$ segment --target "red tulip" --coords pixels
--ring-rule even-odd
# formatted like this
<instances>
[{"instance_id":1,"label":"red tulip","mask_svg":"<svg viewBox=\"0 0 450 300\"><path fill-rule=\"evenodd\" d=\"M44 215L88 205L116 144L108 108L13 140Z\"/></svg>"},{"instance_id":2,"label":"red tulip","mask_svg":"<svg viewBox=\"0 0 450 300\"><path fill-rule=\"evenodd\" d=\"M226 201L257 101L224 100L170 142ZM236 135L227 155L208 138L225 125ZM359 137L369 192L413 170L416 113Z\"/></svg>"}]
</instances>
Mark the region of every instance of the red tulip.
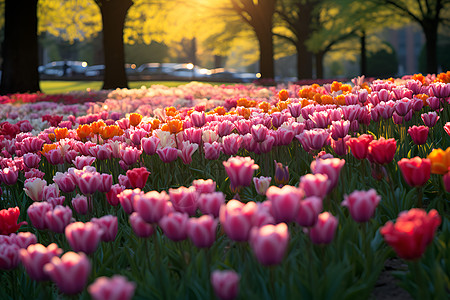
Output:
<instances>
[{"instance_id":1,"label":"red tulip","mask_svg":"<svg viewBox=\"0 0 450 300\"><path fill-rule=\"evenodd\" d=\"M126 176L127 176L132 187L133 188L137 188L142 189L144 188L150 173L145 167L140 167L142 168L135 168L126 172Z\"/></svg>"},{"instance_id":2,"label":"red tulip","mask_svg":"<svg viewBox=\"0 0 450 300\"><path fill-rule=\"evenodd\" d=\"M11 208L0 210L0 235L9 235L9 234L17 232L18 229L23 225L27 224L27 222L23 221L24 222L17 223L20 215L20 211L18 207L13 207L15 208Z\"/></svg>"},{"instance_id":3,"label":"red tulip","mask_svg":"<svg viewBox=\"0 0 450 300\"><path fill-rule=\"evenodd\" d=\"M414 125L408 129L408 133L411 137L413 141L416 145L422 145L426 143L428 136L429 131L429 127L425 126L416 126Z\"/></svg>"},{"instance_id":4,"label":"red tulip","mask_svg":"<svg viewBox=\"0 0 450 300\"><path fill-rule=\"evenodd\" d=\"M382 165L385 164L390 163L393 159L396 152L396 140L393 138L389 139L385 139L382 137L378 140L373 140L369 145L369 150L370 158L375 162Z\"/></svg>"},{"instance_id":5,"label":"red tulip","mask_svg":"<svg viewBox=\"0 0 450 300\"><path fill-rule=\"evenodd\" d=\"M431 163L430 159L423 159L419 157L415 157L411 159L404 158L399 161L398 164L399 167L407 184L413 187L417 187L422 186L427 182L430 177L431 173Z\"/></svg>"},{"instance_id":6,"label":"red tulip","mask_svg":"<svg viewBox=\"0 0 450 300\"><path fill-rule=\"evenodd\" d=\"M432 210L428 213L422 209L413 208L408 211L400 213L395 224L391 221L388 221L380 230L387 244L393 247L398 256L404 259L411 260L419 259L422 255L427 247L432 241L436 230L441 222L441 218L436 210Z\"/></svg>"}]
</instances>

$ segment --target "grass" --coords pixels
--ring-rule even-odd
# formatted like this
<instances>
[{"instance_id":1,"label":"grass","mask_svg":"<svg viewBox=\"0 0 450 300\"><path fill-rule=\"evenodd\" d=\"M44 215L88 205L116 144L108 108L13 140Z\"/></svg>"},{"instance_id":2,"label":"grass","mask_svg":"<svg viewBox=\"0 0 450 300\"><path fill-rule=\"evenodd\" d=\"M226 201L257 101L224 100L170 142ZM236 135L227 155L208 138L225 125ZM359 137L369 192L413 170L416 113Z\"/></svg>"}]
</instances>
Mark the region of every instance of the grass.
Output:
<instances>
[{"instance_id":1,"label":"grass","mask_svg":"<svg viewBox=\"0 0 450 300\"><path fill-rule=\"evenodd\" d=\"M41 81L40 84L41 91L46 94L58 94L73 91L84 91L87 89L96 90L100 90L102 86L103 82L101 81ZM187 81L130 81L128 84L130 89L137 88L144 86L149 87L153 85L164 85L170 87L174 87L185 84L190 83ZM229 84L231 83L227 83L214 82L209 84L216 85Z\"/></svg>"}]
</instances>

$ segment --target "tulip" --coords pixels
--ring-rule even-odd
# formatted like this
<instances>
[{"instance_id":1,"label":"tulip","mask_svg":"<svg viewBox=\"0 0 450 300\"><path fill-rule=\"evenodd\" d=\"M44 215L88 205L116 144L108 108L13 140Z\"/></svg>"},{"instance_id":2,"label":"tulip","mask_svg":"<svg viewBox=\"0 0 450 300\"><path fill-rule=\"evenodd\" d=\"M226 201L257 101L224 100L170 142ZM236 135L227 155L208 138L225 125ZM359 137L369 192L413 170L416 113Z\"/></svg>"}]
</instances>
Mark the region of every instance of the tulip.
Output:
<instances>
[{"instance_id":1,"label":"tulip","mask_svg":"<svg viewBox=\"0 0 450 300\"><path fill-rule=\"evenodd\" d=\"M188 222L187 229L188 236L196 247L201 248L207 248L212 246L215 241L216 237L217 220L215 220L212 216L208 215L204 215L198 218L190 218Z\"/></svg>"},{"instance_id":2,"label":"tulip","mask_svg":"<svg viewBox=\"0 0 450 300\"><path fill-rule=\"evenodd\" d=\"M326 196L330 182L327 175L318 173L319 174L306 174L300 178L300 183L299 187L304 191L306 197L315 196L319 197L323 199Z\"/></svg>"},{"instance_id":3,"label":"tulip","mask_svg":"<svg viewBox=\"0 0 450 300\"><path fill-rule=\"evenodd\" d=\"M211 179L203 180L205 179L197 179L199 180L194 180L193 183L192 183L195 188L197 193L202 194L204 193L207 194L215 192L216 188L216 182Z\"/></svg>"},{"instance_id":4,"label":"tulip","mask_svg":"<svg viewBox=\"0 0 450 300\"><path fill-rule=\"evenodd\" d=\"M60 196L60 192L58 186L58 185L53 183L53 184L48 185L43 187L43 199L48 201L51 198L55 198Z\"/></svg>"},{"instance_id":5,"label":"tulip","mask_svg":"<svg viewBox=\"0 0 450 300\"><path fill-rule=\"evenodd\" d=\"M295 217L298 211L300 206L300 202L303 197L304 193L301 189L292 186L286 185L280 188L273 186L268 189L266 194L267 198L271 201L272 207L272 214L274 218L277 223L285 222L287 223L295 220Z\"/></svg>"},{"instance_id":6,"label":"tulip","mask_svg":"<svg viewBox=\"0 0 450 300\"><path fill-rule=\"evenodd\" d=\"M65 294L77 294L83 290L87 282L89 274L91 270L91 265L87 256L83 253L67 252L60 258L56 256L52 258L50 262L44 266L45 273L48 274L52 281L55 282L60 291Z\"/></svg>"},{"instance_id":7,"label":"tulip","mask_svg":"<svg viewBox=\"0 0 450 300\"><path fill-rule=\"evenodd\" d=\"M255 227L251 230L249 242L252 249L256 257L260 263L267 266L280 264L286 252L289 240L289 233L287 225L284 223L280 223L277 225L266 225L259 228Z\"/></svg>"},{"instance_id":8,"label":"tulip","mask_svg":"<svg viewBox=\"0 0 450 300\"><path fill-rule=\"evenodd\" d=\"M132 299L136 287L135 283L127 281L125 277L119 275L115 275L111 278L105 277L99 277L88 287L88 291L91 296L94 300L128 300Z\"/></svg>"},{"instance_id":9,"label":"tulip","mask_svg":"<svg viewBox=\"0 0 450 300\"><path fill-rule=\"evenodd\" d=\"M177 159L178 155L178 150L177 148L169 147L166 147L159 149L156 151L161 160L165 163L169 163L174 161Z\"/></svg>"},{"instance_id":10,"label":"tulip","mask_svg":"<svg viewBox=\"0 0 450 300\"><path fill-rule=\"evenodd\" d=\"M258 124L256 125L252 125L251 130L251 134L254 140L259 143L264 141L266 138L268 134L268 128L262 124Z\"/></svg>"},{"instance_id":11,"label":"tulip","mask_svg":"<svg viewBox=\"0 0 450 300\"><path fill-rule=\"evenodd\" d=\"M114 241L116 237L118 230L118 220L116 216L109 215L105 215L100 218L92 218L90 222L94 223L95 224L101 229L102 233L101 235L101 239L103 242L107 242Z\"/></svg>"},{"instance_id":12,"label":"tulip","mask_svg":"<svg viewBox=\"0 0 450 300\"><path fill-rule=\"evenodd\" d=\"M72 211L69 207L65 206L57 206L51 210L50 210L45 213L45 220L46 228L47 228L54 232L59 233L63 233L66 226L71 222L72 216Z\"/></svg>"},{"instance_id":13,"label":"tulip","mask_svg":"<svg viewBox=\"0 0 450 300\"><path fill-rule=\"evenodd\" d=\"M212 142L214 143L204 143L205 158L209 160L217 160L219 157L221 153L222 144L221 146L221 144L217 142Z\"/></svg>"},{"instance_id":14,"label":"tulip","mask_svg":"<svg viewBox=\"0 0 450 300\"><path fill-rule=\"evenodd\" d=\"M134 212L129 216L129 221L132 227L133 231L137 236L142 238L146 238L150 236L154 233L154 227L150 224L146 223L140 216L138 213Z\"/></svg>"},{"instance_id":15,"label":"tulip","mask_svg":"<svg viewBox=\"0 0 450 300\"><path fill-rule=\"evenodd\" d=\"M81 170L86 166L91 166L96 159L95 157L90 156L86 156L82 155L84 156L78 156L72 161L73 163L77 169Z\"/></svg>"},{"instance_id":16,"label":"tulip","mask_svg":"<svg viewBox=\"0 0 450 300\"><path fill-rule=\"evenodd\" d=\"M272 178L270 177L266 177L263 176L259 177L254 177L253 180L257 193L261 195L265 195L270 185Z\"/></svg>"},{"instance_id":17,"label":"tulip","mask_svg":"<svg viewBox=\"0 0 450 300\"><path fill-rule=\"evenodd\" d=\"M327 175L330 183L327 192L328 193L337 186L338 180L339 180L340 172L345 163L344 159L335 158L321 159L320 158L313 161L310 166L313 174L323 174Z\"/></svg>"},{"instance_id":18,"label":"tulip","mask_svg":"<svg viewBox=\"0 0 450 300\"><path fill-rule=\"evenodd\" d=\"M187 228L189 220L188 214L184 213L177 212L173 212L166 215L162 217L159 221L159 225L163 231L166 236L170 239L174 241L179 241L187 239Z\"/></svg>"},{"instance_id":19,"label":"tulip","mask_svg":"<svg viewBox=\"0 0 450 300\"><path fill-rule=\"evenodd\" d=\"M391 221L388 221L380 230L381 235L383 236L387 244L389 244L395 251L400 258L411 260L417 260L422 256L426 248L432 241L437 228L441 222L441 218L436 210L433 209L428 213L422 209L413 208L408 211L401 212L399 215L395 224Z\"/></svg>"},{"instance_id":20,"label":"tulip","mask_svg":"<svg viewBox=\"0 0 450 300\"><path fill-rule=\"evenodd\" d=\"M126 172L126 176L127 176L129 181L132 188L137 188L142 189L144 188L148 178L150 174L145 167L140 167L142 168L135 168Z\"/></svg>"},{"instance_id":21,"label":"tulip","mask_svg":"<svg viewBox=\"0 0 450 300\"><path fill-rule=\"evenodd\" d=\"M43 190L47 183L45 180L38 178L31 178L26 180L25 181L24 186L24 190L27 196L29 196L33 201L38 202L43 200Z\"/></svg>"},{"instance_id":22,"label":"tulip","mask_svg":"<svg viewBox=\"0 0 450 300\"><path fill-rule=\"evenodd\" d=\"M223 163L225 170L228 175L230 179L230 184L235 188L246 186L250 186L253 175L254 170L260 169L258 165L254 164L254 160L249 157L241 157L237 156L235 157L230 157L227 161Z\"/></svg>"},{"instance_id":23,"label":"tulip","mask_svg":"<svg viewBox=\"0 0 450 300\"><path fill-rule=\"evenodd\" d=\"M17 232L21 226L27 224L27 222L23 221L24 222L17 223L20 215L20 209L17 207L12 208L4 209L0 210L0 235L9 235L9 234Z\"/></svg>"},{"instance_id":24,"label":"tulip","mask_svg":"<svg viewBox=\"0 0 450 300\"><path fill-rule=\"evenodd\" d=\"M223 137L222 140L222 151L227 155L236 155L239 150L241 147L243 139L241 135L235 134L230 134L228 135Z\"/></svg>"},{"instance_id":25,"label":"tulip","mask_svg":"<svg viewBox=\"0 0 450 300\"><path fill-rule=\"evenodd\" d=\"M344 137L348 134L350 126L350 122L345 120L340 120L338 121L333 121L331 127L331 137L335 140L337 140Z\"/></svg>"},{"instance_id":26,"label":"tulip","mask_svg":"<svg viewBox=\"0 0 450 300\"><path fill-rule=\"evenodd\" d=\"M192 122L195 127L202 127L206 122L206 117L205 112L202 111L202 112L195 111L191 113L190 117Z\"/></svg>"},{"instance_id":27,"label":"tulip","mask_svg":"<svg viewBox=\"0 0 450 300\"><path fill-rule=\"evenodd\" d=\"M28 207L27 211L28 217L29 217L31 222L34 227L41 230L47 228L45 215L46 216L47 211L52 211L53 208L51 204L47 202L36 202L34 203Z\"/></svg>"},{"instance_id":28,"label":"tulip","mask_svg":"<svg viewBox=\"0 0 450 300\"><path fill-rule=\"evenodd\" d=\"M29 168L38 168L40 160L41 160L40 155L33 153L25 153L23 156L23 160L25 165Z\"/></svg>"},{"instance_id":29,"label":"tulip","mask_svg":"<svg viewBox=\"0 0 450 300\"><path fill-rule=\"evenodd\" d=\"M443 179L444 187L447 193L450 193L450 167L447 173L443 175Z\"/></svg>"},{"instance_id":30,"label":"tulip","mask_svg":"<svg viewBox=\"0 0 450 300\"><path fill-rule=\"evenodd\" d=\"M0 244L0 270L11 270L17 267L20 261L19 262L19 257L18 253L20 248L15 244L1 243Z\"/></svg>"},{"instance_id":31,"label":"tulip","mask_svg":"<svg viewBox=\"0 0 450 300\"><path fill-rule=\"evenodd\" d=\"M81 222L75 222L68 225L65 229L65 234L70 246L73 250L78 252L81 251L87 254L91 254L96 250L101 238L103 231L99 226L92 222L83 223Z\"/></svg>"},{"instance_id":32,"label":"tulip","mask_svg":"<svg viewBox=\"0 0 450 300\"><path fill-rule=\"evenodd\" d=\"M141 114L136 113L132 113L129 115L130 125L134 127L138 126L141 121L143 117Z\"/></svg>"},{"instance_id":33,"label":"tulip","mask_svg":"<svg viewBox=\"0 0 450 300\"><path fill-rule=\"evenodd\" d=\"M19 169L18 171L17 167L7 167L9 168L4 168L2 171L0 168L0 182L4 182L7 185L15 185L18 179Z\"/></svg>"},{"instance_id":34,"label":"tulip","mask_svg":"<svg viewBox=\"0 0 450 300\"><path fill-rule=\"evenodd\" d=\"M444 129L446 133L450 136L450 122L448 122L444 125Z\"/></svg>"},{"instance_id":35,"label":"tulip","mask_svg":"<svg viewBox=\"0 0 450 300\"><path fill-rule=\"evenodd\" d=\"M76 184L74 178L67 172L63 173L59 172L56 172L55 176L53 176L53 181L57 184L59 189L64 192L69 193L73 192L76 188Z\"/></svg>"},{"instance_id":36,"label":"tulip","mask_svg":"<svg viewBox=\"0 0 450 300\"><path fill-rule=\"evenodd\" d=\"M83 215L87 214L88 210L88 201L86 196L84 196L77 194L71 201L73 209L79 214Z\"/></svg>"},{"instance_id":37,"label":"tulip","mask_svg":"<svg viewBox=\"0 0 450 300\"><path fill-rule=\"evenodd\" d=\"M430 128L435 126L437 122L440 118L440 116L438 116L436 112L428 112L430 113L425 113L421 114L421 117L423 121L426 126L430 127Z\"/></svg>"},{"instance_id":38,"label":"tulip","mask_svg":"<svg viewBox=\"0 0 450 300\"><path fill-rule=\"evenodd\" d=\"M283 164L276 161L274 161L275 165L275 171L274 180L277 185L282 186L280 185L285 185L289 183L289 175L288 166L283 166Z\"/></svg>"},{"instance_id":39,"label":"tulip","mask_svg":"<svg viewBox=\"0 0 450 300\"><path fill-rule=\"evenodd\" d=\"M119 203L119 198L116 196L119 194L124 190L123 186L122 186L119 184L114 184L116 185L112 185L110 190L106 193L106 198L108 203L112 206L117 206Z\"/></svg>"},{"instance_id":40,"label":"tulip","mask_svg":"<svg viewBox=\"0 0 450 300\"><path fill-rule=\"evenodd\" d=\"M42 281L50 279L48 275L44 271L44 266L51 261L52 257L58 256L62 254L63 250L59 248L54 242L46 247L41 244L36 244L28 246L26 249L20 249L19 253L19 257L26 271L31 279L38 281Z\"/></svg>"},{"instance_id":41,"label":"tulip","mask_svg":"<svg viewBox=\"0 0 450 300\"><path fill-rule=\"evenodd\" d=\"M224 137L230 135L230 134L234 128L234 124L231 122L227 120L220 122L217 124L217 133L220 137Z\"/></svg>"},{"instance_id":42,"label":"tulip","mask_svg":"<svg viewBox=\"0 0 450 300\"><path fill-rule=\"evenodd\" d=\"M194 144L189 142L190 141L183 141L181 145L182 149L180 150L178 150L178 156L182 159L183 163L187 165L191 163L192 161L192 156L194 152L199 148L198 144Z\"/></svg>"},{"instance_id":43,"label":"tulip","mask_svg":"<svg viewBox=\"0 0 450 300\"><path fill-rule=\"evenodd\" d=\"M408 184L413 187L419 187L425 185L429 179L431 174L431 163L430 159L423 159L419 157L415 157L411 159L404 158L399 161L398 165L402 173L403 177Z\"/></svg>"},{"instance_id":44,"label":"tulip","mask_svg":"<svg viewBox=\"0 0 450 300\"><path fill-rule=\"evenodd\" d=\"M374 213L377 206L380 202L381 198L373 188L368 191L354 191L349 195L344 195L344 200L341 205L349 207L350 214L356 222L366 222L370 220Z\"/></svg>"},{"instance_id":45,"label":"tulip","mask_svg":"<svg viewBox=\"0 0 450 300\"><path fill-rule=\"evenodd\" d=\"M210 280L214 290L215 294L219 299L224 300L231 300L236 298L239 292L239 284L240 276L235 272L231 270L226 270L222 271L216 270L211 273Z\"/></svg>"},{"instance_id":46,"label":"tulip","mask_svg":"<svg viewBox=\"0 0 450 300\"><path fill-rule=\"evenodd\" d=\"M297 214L295 218L296 224L297 222L300 226L307 227L312 227L317 223L318 217L323 208L322 199L316 196L311 196L304 199L300 202L300 206Z\"/></svg>"},{"instance_id":47,"label":"tulip","mask_svg":"<svg viewBox=\"0 0 450 300\"><path fill-rule=\"evenodd\" d=\"M134 211L133 204L134 198L135 196L144 193L139 189L130 190L132 189L127 189L118 194L117 196L122 207L125 212L125 213L130 214Z\"/></svg>"},{"instance_id":48,"label":"tulip","mask_svg":"<svg viewBox=\"0 0 450 300\"><path fill-rule=\"evenodd\" d=\"M223 204L220 210L219 216L220 222L225 232L230 239L236 241L247 241L252 227L252 219L257 207L256 202L249 202L246 204L232 198L227 204Z\"/></svg>"},{"instance_id":49,"label":"tulip","mask_svg":"<svg viewBox=\"0 0 450 300\"><path fill-rule=\"evenodd\" d=\"M141 141L141 147L144 152L148 155L152 155L156 154L157 149L160 142L160 140L159 138L155 136L152 136L148 138L142 138Z\"/></svg>"},{"instance_id":50,"label":"tulip","mask_svg":"<svg viewBox=\"0 0 450 300\"><path fill-rule=\"evenodd\" d=\"M315 244L327 244L331 243L334 237L338 223L338 219L332 215L328 212L324 212L319 214L317 223L309 230L309 234L311 241Z\"/></svg>"},{"instance_id":51,"label":"tulip","mask_svg":"<svg viewBox=\"0 0 450 300\"><path fill-rule=\"evenodd\" d=\"M448 147L445 151L441 149L434 149L427 157L431 162L431 173L435 174L439 174L442 175L448 172L448 168L450 167L450 147Z\"/></svg>"},{"instance_id":52,"label":"tulip","mask_svg":"<svg viewBox=\"0 0 450 300\"><path fill-rule=\"evenodd\" d=\"M159 193L156 191L151 191L144 194L142 193L137 195L133 197L133 206L135 210L144 221L148 223L157 223L165 215L167 204L169 200L169 197L165 191Z\"/></svg>"},{"instance_id":53,"label":"tulip","mask_svg":"<svg viewBox=\"0 0 450 300\"><path fill-rule=\"evenodd\" d=\"M210 193L204 193L199 195L198 198L198 204L199 208L203 215L204 214L209 214L215 217L215 218L219 216L220 209L223 203L224 205L225 201L225 195L221 192L214 192Z\"/></svg>"},{"instance_id":54,"label":"tulip","mask_svg":"<svg viewBox=\"0 0 450 300\"><path fill-rule=\"evenodd\" d=\"M429 127L425 126L416 126L414 125L408 129L408 133L411 137L413 141L416 145L422 145L426 144L426 143L428 136L429 131Z\"/></svg>"},{"instance_id":55,"label":"tulip","mask_svg":"<svg viewBox=\"0 0 450 300\"><path fill-rule=\"evenodd\" d=\"M382 137L378 140L374 140L370 142L369 147L369 153L372 160L377 163L382 165L385 164L390 163L393 159L396 152L396 140L393 138L389 139L385 139Z\"/></svg>"},{"instance_id":56,"label":"tulip","mask_svg":"<svg viewBox=\"0 0 450 300\"><path fill-rule=\"evenodd\" d=\"M187 188L183 186L177 189L169 189L170 200L175 210L180 212L184 212L191 216L195 215L198 206L197 203L197 197L198 197L194 186Z\"/></svg>"},{"instance_id":57,"label":"tulip","mask_svg":"<svg viewBox=\"0 0 450 300\"><path fill-rule=\"evenodd\" d=\"M325 144L330 134L327 130L318 128L318 129L307 130L303 132L299 135L294 136L300 141L305 151L318 150L320 150Z\"/></svg>"}]
</instances>

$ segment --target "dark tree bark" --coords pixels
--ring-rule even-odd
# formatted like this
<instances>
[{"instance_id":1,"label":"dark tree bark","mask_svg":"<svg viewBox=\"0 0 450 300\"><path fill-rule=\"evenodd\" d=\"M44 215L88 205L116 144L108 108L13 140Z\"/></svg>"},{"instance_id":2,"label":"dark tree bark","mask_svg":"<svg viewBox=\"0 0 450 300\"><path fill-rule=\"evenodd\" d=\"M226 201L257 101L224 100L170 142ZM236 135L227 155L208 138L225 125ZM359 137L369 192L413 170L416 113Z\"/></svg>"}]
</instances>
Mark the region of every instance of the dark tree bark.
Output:
<instances>
[{"instance_id":1,"label":"dark tree bark","mask_svg":"<svg viewBox=\"0 0 450 300\"><path fill-rule=\"evenodd\" d=\"M316 74L316 78L318 79L322 79L324 78L324 74L323 69L324 71L323 64L324 57L326 53L326 52L323 51L321 52L316 53L315 58Z\"/></svg>"},{"instance_id":2,"label":"dark tree bark","mask_svg":"<svg viewBox=\"0 0 450 300\"><path fill-rule=\"evenodd\" d=\"M233 7L232 8L245 22L251 26L255 33L259 43L260 56L259 61L259 66L261 75L261 79L274 79L275 75L274 68L274 55L273 34L272 30L273 26L273 16L275 12L275 8L276 0L267 0L255 2L252 0L232 0Z\"/></svg>"},{"instance_id":3,"label":"dark tree bark","mask_svg":"<svg viewBox=\"0 0 450 300\"><path fill-rule=\"evenodd\" d=\"M367 72L367 60L366 41L366 35L365 31L362 31L360 40L361 44L361 51L360 56L361 54L360 61L360 75L365 75Z\"/></svg>"},{"instance_id":4,"label":"dark tree bark","mask_svg":"<svg viewBox=\"0 0 450 300\"><path fill-rule=\"evenodd\" d=\"M2 73L0 87L0 94L35 92L39 91L38 54L37 23L37 0L20 1L14 0L5 0L5 27L4 40L2 46L3 61L2 66Z\"/></svg>"},{"instance_id":5,"label":"dark tree bark","mask_svg":"<svg viewBox=\"0 0 450 300\"><path fill-rule=\"evenodd\" d=\"M438 28L438 22L428 22L423 24L422 28L424 32L426 43L426 72L430 74L437 73L438 68L437 57L437 50Z\"/></svg>"},{"instance_id":6,"label":"dark tree bark","mask_svg":"<svg viewBox=\"0 0 450 300\"><path fill-rule=\"evenodd\" d=\"M105 63L105 68L104 81L102 89L128 88L128 83L125 68L125 60L123 36L123 32L125 20L128 10L133 4L133 0L95 0L96 4L99 6L102 17L103 33L103 47Z\"/></svg>"}]
</instances>

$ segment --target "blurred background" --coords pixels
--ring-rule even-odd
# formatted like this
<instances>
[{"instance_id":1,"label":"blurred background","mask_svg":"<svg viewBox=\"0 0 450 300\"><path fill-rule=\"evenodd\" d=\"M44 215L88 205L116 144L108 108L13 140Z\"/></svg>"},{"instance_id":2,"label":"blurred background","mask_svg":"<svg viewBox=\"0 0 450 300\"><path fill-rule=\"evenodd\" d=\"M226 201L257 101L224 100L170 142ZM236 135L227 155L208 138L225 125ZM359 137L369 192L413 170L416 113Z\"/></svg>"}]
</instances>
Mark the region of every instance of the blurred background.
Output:
<instances>
[{"instance_id":1,"label":"blurred background","mask_svg":"<svg viewBox=\"0 0 450 300\"><path fill-rule=\"evenodd\" d=\"M62 1L43 0L32 0L21 4L15 16L20 19L20 10L25 11L34 2L36 15L37 59L39 79L82 80L111 80L116 82L105 87L123 87L123 81L109 79L105 72L112 74L112 65L120 62L127 80L192 80L247 83L259 80L282 82L306 82L319 79L346 79L361 75L377 78L399 77L406 74L443 72L450 69L450 1L444 0L255 0L69 0ZM1 0L0 40L7 40L5 30L8 13L8 4L15 0ZM8 67L4 60L11 60L4 43L0 54L3 76ZM123 49L112 42L113 35L122 39ZM29 36L16 34L15 39L29 39Z\"/></svg>"}]
</instances>

